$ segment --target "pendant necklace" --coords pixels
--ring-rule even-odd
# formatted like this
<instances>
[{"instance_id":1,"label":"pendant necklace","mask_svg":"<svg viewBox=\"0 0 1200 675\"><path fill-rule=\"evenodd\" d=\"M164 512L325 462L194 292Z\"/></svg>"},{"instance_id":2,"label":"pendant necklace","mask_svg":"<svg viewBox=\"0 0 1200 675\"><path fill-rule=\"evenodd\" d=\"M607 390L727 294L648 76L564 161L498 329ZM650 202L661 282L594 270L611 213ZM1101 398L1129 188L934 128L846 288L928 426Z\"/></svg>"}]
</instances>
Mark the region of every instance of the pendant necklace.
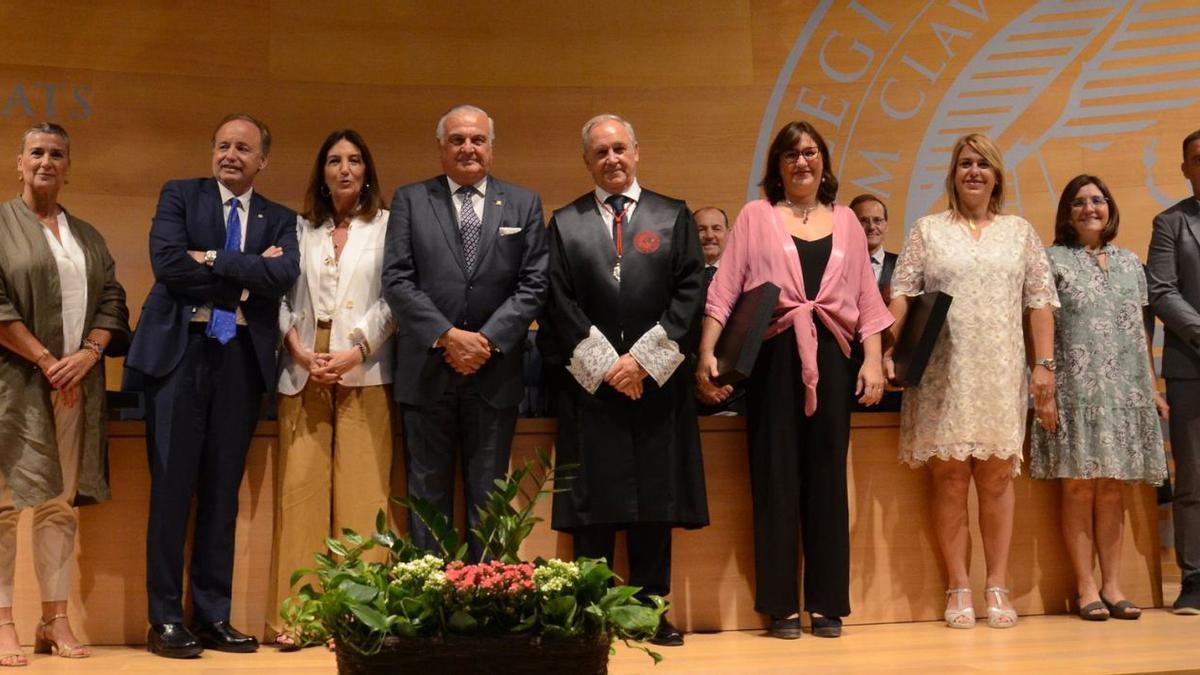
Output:
<instances>
[{"instance_id":1,"label":"pendant necklace","mask_svg":"<svg viewBox=\"0 0 1200 675\"><path fill-rule=\"evenodd\" d=\"M785 203L791 208L800 210L800 216L802 219L803 224L807 224L809 220L809 215L817 209L818 204L815 204L807 206L802 206L793 202L789 199L785 199Z\"/></svg>"}]
</instances>

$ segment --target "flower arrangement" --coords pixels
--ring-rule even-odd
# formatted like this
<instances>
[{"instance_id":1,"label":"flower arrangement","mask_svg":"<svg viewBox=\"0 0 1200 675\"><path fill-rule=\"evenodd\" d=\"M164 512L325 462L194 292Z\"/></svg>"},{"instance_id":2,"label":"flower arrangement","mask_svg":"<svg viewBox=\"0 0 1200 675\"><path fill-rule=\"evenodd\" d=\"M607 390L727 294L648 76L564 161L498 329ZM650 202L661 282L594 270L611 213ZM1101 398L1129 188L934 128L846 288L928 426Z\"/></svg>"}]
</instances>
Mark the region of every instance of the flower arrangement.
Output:
<instances>
[{"instance_id":1,"label":"flower arrangement","mask_svg":"<svg viewBox=\"0 0 1200 675\"><path fill-rule=\"evenodd\" d=\"M537 451L537 457L499 481L480 510L479 526L472 531L483 545L486 561L472 564L465 561L467 548L445 516L421 499L396 500L414 512L429 528L441 551L422 551L408 537L389 530L384 512L377 514L374 533L365 537L347 528L341 539L327 538L328 553L315 553L316 567L297 570L292 577L293 586L309 574L316 578L285 600L280 611L290 634L303 646L335 639L341 663L344 650L367 656L393 649L401 639L449 640L468 635L477 649L480 639L499 638L538 645L571 640L610 647L618 639L659 661L662 657L641 644L653 636L667 607L661 598L653 597L654 606L646 606L633 597L639 588L613 584L620 581L605 561L582 558L572 562L555 559L519 560L519 546L541 519L533 515L534 505L548 493L556 471L545 452ZM385 554L367 553L379 546Z\"/></svg>"}]
</instances>

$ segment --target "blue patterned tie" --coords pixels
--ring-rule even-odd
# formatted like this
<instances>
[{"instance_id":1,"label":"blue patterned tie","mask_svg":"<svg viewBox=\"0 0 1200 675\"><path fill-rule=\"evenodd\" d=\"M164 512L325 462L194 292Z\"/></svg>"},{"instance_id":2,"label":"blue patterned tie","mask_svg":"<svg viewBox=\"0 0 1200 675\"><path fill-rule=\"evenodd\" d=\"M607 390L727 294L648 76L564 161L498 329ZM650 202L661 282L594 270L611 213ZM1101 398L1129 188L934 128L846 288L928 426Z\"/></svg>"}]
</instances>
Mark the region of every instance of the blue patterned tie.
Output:
<instances>
[{"instance_id":1,"label":"blue patterned tie","mask_svg":"<svg viewBox=\"0 0 1200 675\"><path fill-rule=\"evenodd\" d=\"M214 306L205 333L209 337L216 338L221 345L227 344L236 334L236 312L218 308ZM227 226L227 233L224 250L229 251L239 251L241 247L241 224L239 212L240 204L236 197L229 200L230 210Z\"/></svg>"},{"instance_id":2,"label":"blue patterned tie","mask_svg":"<svg viewBox=\"0 0 1200 675\"><path fill-rule=\"evenodd\" d=\"M472 196L476 191L474 187L468 186L462 186L456 192L460 199L461 204L460 215L460 227L463 249L464 259L466 263L468 273L472 272L476 262L481 232L481 222L472 203Z\"/></svg>"}]
</instances>

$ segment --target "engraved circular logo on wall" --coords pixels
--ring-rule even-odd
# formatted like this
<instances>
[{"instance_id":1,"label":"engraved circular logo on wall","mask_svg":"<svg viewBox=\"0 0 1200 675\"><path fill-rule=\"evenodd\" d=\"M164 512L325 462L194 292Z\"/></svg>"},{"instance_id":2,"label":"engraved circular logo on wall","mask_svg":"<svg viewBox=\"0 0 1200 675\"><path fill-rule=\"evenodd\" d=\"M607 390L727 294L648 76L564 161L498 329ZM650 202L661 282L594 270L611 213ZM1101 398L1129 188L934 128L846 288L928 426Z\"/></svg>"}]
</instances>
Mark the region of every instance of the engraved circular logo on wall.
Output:
<instances>
[{"instance_id":1,"label":"engraved circular logo on wall","mask_svg":"<svg viewBox=\"0 0 1200 675\"><path fill-rule=\"evenodd\" d=\"M1200 7L1194 3L1127 1L1063 2L1007 2L963 0L892 3L851 0L845 3L821 2L803 26L777 80L761 124L746 197L759 197L757 185L773 134L789 120L810 120L828 141L843 204L859 193L872 193L887 203L892 224L910 225L917 217L946 208L944 183L954 142L965 133L983 132L996 141L1003 153L1006 172L1006 212L1023 214L1045 232L1051 229L1059 190L1078 173L1098 174L1109 184L1125 212L1142 214L1146 231L1152 214L1190 193L1179 172L1181 139L1200 125L1195 109L1200 97Z\"/></svg>"}]
</instances>

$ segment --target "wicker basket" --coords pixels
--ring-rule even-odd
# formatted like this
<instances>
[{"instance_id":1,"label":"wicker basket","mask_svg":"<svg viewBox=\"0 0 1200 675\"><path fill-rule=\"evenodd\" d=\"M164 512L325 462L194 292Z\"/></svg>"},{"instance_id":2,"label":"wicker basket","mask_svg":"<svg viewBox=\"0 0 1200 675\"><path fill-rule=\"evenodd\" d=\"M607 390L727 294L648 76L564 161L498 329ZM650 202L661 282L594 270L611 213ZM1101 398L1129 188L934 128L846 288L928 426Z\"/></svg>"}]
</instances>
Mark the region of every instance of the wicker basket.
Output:
<instances>
[{"instance_id":1,"label":"wicker basket","mask_svg":"<svg viewBox=\"0 0 1200 675\"><path fill-rule=\"evenodd\" d=\"M416 638L388 637L379 653L367 656L340 647L336 652L339 675L374 675L411 673L421 675L437 675L443 673L475 673L483 675L524 675L560 673L574 675L603 675L607 673L610 641L603 636L556 639L545 639L527 635L488 637L448 635L434 638Z\"/></svg>"}]
</instances>

